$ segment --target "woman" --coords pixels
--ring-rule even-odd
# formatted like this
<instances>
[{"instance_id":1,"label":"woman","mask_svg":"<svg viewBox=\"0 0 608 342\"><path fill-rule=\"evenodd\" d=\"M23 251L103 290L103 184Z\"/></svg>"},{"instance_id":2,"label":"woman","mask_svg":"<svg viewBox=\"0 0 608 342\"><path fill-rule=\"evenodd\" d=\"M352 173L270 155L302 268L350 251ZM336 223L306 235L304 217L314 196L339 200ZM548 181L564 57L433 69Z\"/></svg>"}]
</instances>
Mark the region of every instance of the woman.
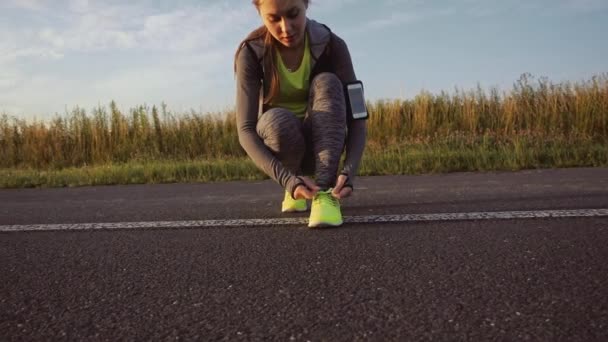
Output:
<instances>
[{"instance_id":1,"label":"woman","mask_svg":"<svg viewBox=\"0 0 608 342\"><path fill-rule=\"evenodd\" d=\"M364 149L366 132L366 120L352 120L347 114L343 85L356 80L348 48L343 40L331 32L326 26L306 18L309 0L253 0L254 4L263 22L263 26L253 31L240 45L235 56L235 70L237 83L236 108L236 119L240 144L256 165L285 189L282 212L307 211L307 199L313 200L308 227L339 226L343 222L338 200L350 196L353 190L353 181ZM346 148L346 156L343 167L338 174L341 155ZM315 181L308 177L303 174L314 174Z\"/></svg>"}]
</instances>

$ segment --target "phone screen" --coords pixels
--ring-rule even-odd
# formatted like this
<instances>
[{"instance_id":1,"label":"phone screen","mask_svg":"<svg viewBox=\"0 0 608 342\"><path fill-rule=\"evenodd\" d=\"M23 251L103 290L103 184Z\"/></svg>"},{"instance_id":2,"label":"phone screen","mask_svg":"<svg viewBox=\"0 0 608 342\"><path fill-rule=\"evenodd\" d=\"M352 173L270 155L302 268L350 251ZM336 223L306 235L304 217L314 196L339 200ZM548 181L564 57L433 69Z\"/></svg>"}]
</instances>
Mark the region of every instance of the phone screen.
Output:
<instances>
[{"instance_id":1,"label":"phone screen","mask_svg":"<svg viewBox=\"0 0 608 342\"><path fill-rule=\"evenodd\" d=\"M353 114L353 118L357 119L366 117L367 115L363 93L361 85L353 85L348 87L348 93L350 102L351 110Z\"/></svg>"}]
</instances>

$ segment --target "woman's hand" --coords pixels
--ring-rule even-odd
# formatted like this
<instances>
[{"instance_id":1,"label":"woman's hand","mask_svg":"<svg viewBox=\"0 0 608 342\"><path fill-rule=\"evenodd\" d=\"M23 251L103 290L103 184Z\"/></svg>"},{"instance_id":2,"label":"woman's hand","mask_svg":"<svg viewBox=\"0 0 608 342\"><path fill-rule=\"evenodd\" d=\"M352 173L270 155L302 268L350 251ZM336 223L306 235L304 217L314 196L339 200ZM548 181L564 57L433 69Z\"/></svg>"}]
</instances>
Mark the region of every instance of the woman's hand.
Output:
<instances>
[{"instance_id":1,"label":"woman's hand","mask_svg":"<svg viewBox=\"0 0 608 342\"><path fill-rule=\"evenodd\" d=\"M320 189L310 178L302 176L298 176L304 183L297 186L294 192L294 199L308 199L312 200L316 194Z\"/></svg>"},{"instance_id":2,"label":"woman's hand","mask_svg":"<svg viewBox=\"0 0 608 342\"><path fill-rule=\"evenodd\" d=\"M343 174L339 175L335 186L332 191L332 196L338 199L342 199L348 197L352 194L352 187L348 186L345 186L348 176Z\"/></svg>"}]
</instances>

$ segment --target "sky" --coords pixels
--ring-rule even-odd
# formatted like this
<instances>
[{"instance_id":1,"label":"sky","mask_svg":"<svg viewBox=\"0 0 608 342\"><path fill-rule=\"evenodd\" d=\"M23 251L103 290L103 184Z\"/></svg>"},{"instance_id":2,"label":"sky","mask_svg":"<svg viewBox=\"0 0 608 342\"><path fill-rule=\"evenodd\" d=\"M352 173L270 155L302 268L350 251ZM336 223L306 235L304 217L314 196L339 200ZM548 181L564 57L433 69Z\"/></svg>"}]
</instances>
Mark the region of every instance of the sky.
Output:
<instances>
[{"instance_id":1,"label":"sky","mask_svg":"<svg viewBox=\"0 0 608 342\"><path fill-rule=\"evenodd\" d=\"M88 111L99 106L107 106L113 99L123 111L141 105L158 105L165 103L171 112L222 112L234 108L235 86L233 59L236 47L250 31L261 25L261 20L250 0L0 0L0 112L19 118L44 120L67 113L78 107ZM347 42L358 79L364 81L367 100L412 98L424 90L434 93L494 87L507 92L524 72L537 77L546 77L553 82L582 81L608 71L608 0L312 0L306 16L328 26Z\"/></svg>"}]
</instances>

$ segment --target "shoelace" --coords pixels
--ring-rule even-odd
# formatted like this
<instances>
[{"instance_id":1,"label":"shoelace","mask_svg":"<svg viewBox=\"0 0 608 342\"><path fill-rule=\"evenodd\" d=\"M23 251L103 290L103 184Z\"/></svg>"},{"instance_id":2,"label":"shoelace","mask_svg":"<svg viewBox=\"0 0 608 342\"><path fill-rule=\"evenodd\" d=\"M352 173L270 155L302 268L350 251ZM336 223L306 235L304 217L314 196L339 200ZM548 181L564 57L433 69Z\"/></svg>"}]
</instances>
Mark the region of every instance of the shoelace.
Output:
<instances>
[{"instance_id":1,"label":"shoelace","mask_svg":"<svg viewBox=\"0 0 608 342\"><path fill-rule=\"evenodd\" d=\"M339 203L337 199L333 197L331 193L332 189L330 189L324 192L319 191L315 197L315 200L321 203L335 207L339 207Z\"/></svg>"}]
</instances>

